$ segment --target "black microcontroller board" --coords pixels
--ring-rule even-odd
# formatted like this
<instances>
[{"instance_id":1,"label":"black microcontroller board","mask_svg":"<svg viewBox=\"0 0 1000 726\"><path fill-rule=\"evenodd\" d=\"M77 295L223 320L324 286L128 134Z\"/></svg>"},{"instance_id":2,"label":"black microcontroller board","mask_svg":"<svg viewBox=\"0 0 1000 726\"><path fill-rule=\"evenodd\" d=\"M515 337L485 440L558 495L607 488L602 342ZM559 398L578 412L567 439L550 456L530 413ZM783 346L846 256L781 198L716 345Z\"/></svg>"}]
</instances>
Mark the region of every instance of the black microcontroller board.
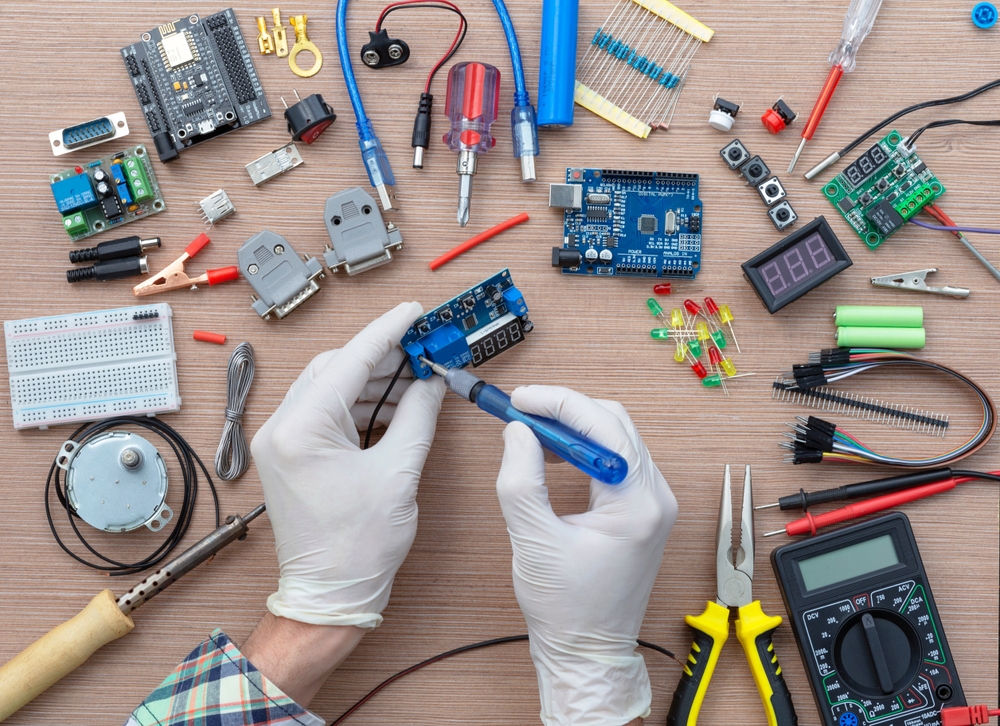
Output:
<instances>
[{"instance_id":1,"label":"black microcontroller board","mask_svg":"<svg viewBox=\"0 0 1000 726\"><path fill-rule=\"evenodd\" d=\"M121 50L125 65L161 162L173 161L186 148L270 117L271 112L233 10L231 8L204 18L194 15L164 24L143 34L140 41Z\"/></svg>"}]
</instances>

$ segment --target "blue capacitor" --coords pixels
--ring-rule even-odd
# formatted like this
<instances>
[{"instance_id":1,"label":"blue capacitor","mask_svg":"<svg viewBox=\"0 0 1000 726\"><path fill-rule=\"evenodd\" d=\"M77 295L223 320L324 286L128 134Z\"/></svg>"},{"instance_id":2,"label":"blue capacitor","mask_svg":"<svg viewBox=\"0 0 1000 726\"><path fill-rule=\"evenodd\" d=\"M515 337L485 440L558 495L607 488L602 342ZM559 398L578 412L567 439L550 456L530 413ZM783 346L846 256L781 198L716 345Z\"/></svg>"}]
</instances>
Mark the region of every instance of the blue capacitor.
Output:
<instances>
[{"instance_id":1,"label":"blue capacitor","mask_svg":"<svg viewBox=\"0 0 1000 726\"><path fill-rule=\"evenodd\" d=\"M573 122L579 4L579 0L543 0L540 49L540 61L537 122L539 127L560 127L571 126Z\"/></svg>"}]
</instances>

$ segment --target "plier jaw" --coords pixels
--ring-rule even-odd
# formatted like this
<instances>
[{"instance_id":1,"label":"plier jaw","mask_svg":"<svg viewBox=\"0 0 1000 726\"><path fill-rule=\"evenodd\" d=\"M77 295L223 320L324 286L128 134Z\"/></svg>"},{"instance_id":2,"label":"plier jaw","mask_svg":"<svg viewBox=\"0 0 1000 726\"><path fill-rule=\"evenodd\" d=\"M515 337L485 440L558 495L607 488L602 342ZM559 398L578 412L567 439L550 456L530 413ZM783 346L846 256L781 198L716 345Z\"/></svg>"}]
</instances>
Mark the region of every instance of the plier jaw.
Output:
<instances>
[{"instance_id":1,"label":"plier jaw","mask_svg":"<svg viewBox=\"0 0 1000 726\"><path fill-rule=\"evenodd\" d=\"M748 464L745 471L740 523L740 539L738 545L733 545L733 523L730 464L726 464L719 511L716 548L717 592L717 604L726 607L742 607L752 602L752 587L754 556L754 536L751 468Z\"/></svg>"}]
</instances>

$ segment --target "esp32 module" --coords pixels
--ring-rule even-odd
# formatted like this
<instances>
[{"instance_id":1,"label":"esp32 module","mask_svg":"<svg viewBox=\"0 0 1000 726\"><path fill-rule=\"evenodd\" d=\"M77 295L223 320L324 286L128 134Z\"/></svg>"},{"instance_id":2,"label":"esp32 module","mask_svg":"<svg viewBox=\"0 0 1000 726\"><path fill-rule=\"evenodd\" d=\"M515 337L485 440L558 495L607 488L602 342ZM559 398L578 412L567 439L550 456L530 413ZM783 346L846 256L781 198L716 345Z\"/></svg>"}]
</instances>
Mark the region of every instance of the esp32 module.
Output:
<instances>
[{"instance_id":1,"label":"esp32 module","mask_svg":"<svg viewBox=\"0 0 1000 726\"><path fill-rule=\"evenodd\" d=\"M564 274L611 276L620 275L694 279L700 267L702 232L702 207L698 195L699 178L697 174L569 168L566 173L566 183L550 185L549 207L564 209L563 246L552 249L552 266L561 268Z\"/></svg>"},{"instance_id":2,"label":"esp32 module","mask_svg":"<svg viewBox=\"0 0 1000 726\"><path fill-rule=\"evenodd\" d=\"M173 161L185 148L270 117L271 112L233 10L228 9L205 18L194 15L164 24L143 34L140 42L122 49L121 54L161 162Z\"/></svg>"}]
</instances>

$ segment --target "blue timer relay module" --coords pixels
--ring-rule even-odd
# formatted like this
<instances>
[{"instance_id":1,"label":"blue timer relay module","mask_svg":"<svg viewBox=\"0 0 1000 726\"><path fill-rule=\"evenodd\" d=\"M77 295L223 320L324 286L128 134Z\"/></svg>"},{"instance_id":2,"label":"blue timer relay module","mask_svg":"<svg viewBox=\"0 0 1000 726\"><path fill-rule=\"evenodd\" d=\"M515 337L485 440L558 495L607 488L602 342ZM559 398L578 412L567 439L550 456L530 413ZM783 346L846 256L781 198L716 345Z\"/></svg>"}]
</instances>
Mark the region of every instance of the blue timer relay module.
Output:
<instances>
[{"instance_id":1,"label":"blue timer relay module","mask_svg":"<svg viewBox=\"0 0 1000 726\"><path fill-rule=\"evenodd\" d=\"M426 379L432 375L431 369L418 358L422 357L449 368L464 367L470 363L476 367L523 341L525 335L534 327L528 317L528 308L521 293L514 285L508 269L504 269L421 317L408 329L401 342L415 377Z\"/></svg>"},{"instance_id":2,"label":"blue timer relay module","mask_svg":"<svg viewBox=\"0 0 1000 726\"><path fill-rule=\"evenodd\" d=\"M564 209L563 246L552 248L552 266L561 268L564 274L611 276L620 275L694 279L700 267L702 231L702 207L698 195L699 178L698 174L569 168L566 172L566 184L550 184L549 207Z\"/></svg>"}]
</instances>

